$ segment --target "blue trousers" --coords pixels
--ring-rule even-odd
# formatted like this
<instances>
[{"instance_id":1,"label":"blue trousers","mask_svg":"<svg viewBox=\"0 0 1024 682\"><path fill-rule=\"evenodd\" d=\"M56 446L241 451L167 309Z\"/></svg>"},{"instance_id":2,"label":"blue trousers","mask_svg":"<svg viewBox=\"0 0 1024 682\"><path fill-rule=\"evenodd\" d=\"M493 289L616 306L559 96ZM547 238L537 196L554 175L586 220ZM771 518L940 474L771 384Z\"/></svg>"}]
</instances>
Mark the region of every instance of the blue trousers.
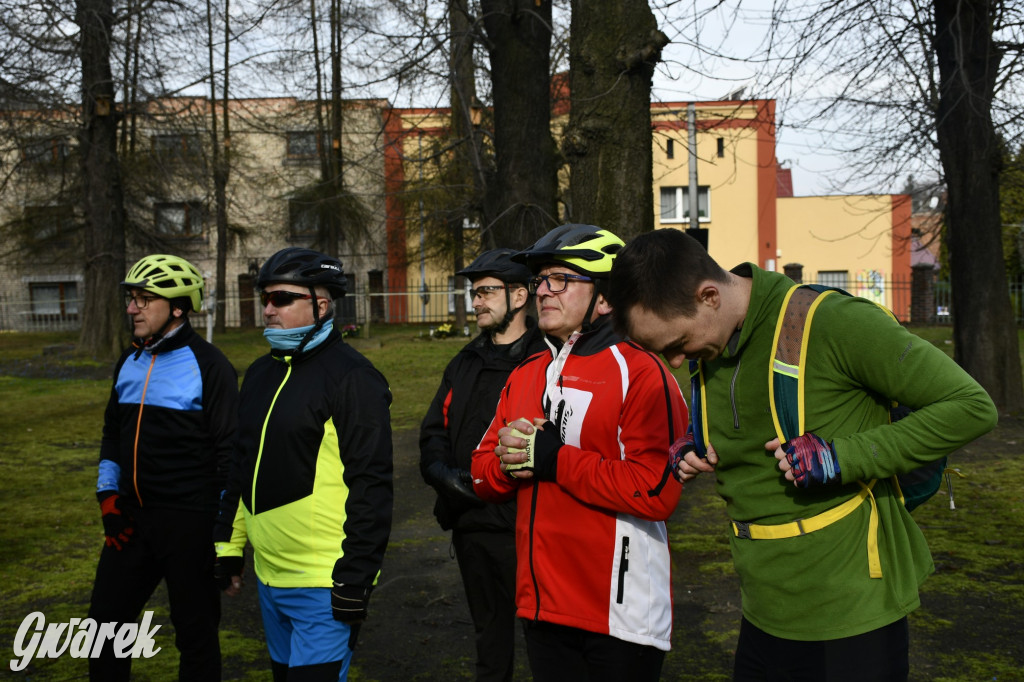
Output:
<instances>
[{"instance_id":1,"label":"blue trousers","mask_svg":"<svg viewBox=\"0 0 1024 682\"><path fill-rule=\"evenodd\" d=\"M275 680L313 680L325 682L346 682L352 654L350 642L356 638L349 624L333 620L330 588L280 588L268 586L258 580L258 592L268 650L273 664Z\"/></svg>"}]
</instances>

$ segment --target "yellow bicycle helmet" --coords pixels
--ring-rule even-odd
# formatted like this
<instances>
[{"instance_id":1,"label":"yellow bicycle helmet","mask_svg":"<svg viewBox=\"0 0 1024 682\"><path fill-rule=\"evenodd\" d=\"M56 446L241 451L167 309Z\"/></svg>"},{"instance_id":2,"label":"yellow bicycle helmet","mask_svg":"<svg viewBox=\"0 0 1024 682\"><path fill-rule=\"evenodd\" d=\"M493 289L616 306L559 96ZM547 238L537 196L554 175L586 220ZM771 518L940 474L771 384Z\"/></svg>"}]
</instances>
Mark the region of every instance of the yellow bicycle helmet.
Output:
<instances>
[{"instance_id":1,"label":"yellow bicycle helmet","mask_svg":"<svg viewBox=\"0 0 1024 682\"><path fill-rule=\"evenodd\" d=\"M202 307L204 280L197 268L187 261L175 255L153 254L142 258L130 269L121 285L146 291L168 299L183 299L189 301L193 311L200 311Z\"/></svg>"},{"instance_id":2,"label":"yellow bicycle helmet","mask_svg":"<svg viewBox=\"0 0 1024 682\"><path fill-rule=\"evenodd\" d=\"M511 260L525 264L534 272L553 262L562 263L581 273L600 279L608 278L617 252L624 246L624 242L611 232L595 226L582 224L566 224L555 228L531 246L513 256Z\"/></svg>"}]
</instances>

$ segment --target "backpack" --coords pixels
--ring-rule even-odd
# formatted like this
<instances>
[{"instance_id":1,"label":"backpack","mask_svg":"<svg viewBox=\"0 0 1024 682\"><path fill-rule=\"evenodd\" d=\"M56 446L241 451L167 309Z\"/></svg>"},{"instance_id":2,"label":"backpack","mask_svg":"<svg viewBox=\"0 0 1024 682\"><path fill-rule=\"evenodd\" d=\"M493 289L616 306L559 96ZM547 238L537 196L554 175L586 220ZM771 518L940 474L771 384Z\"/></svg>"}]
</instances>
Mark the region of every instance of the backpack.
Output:
<instances>
[{"instance_id":1,"label":"backpack","mask_svg":"<svg viewBox=\"0 0 1024 682\"><path fill-rule=\"evenodd\" d=\"M771 356L771 377L769 399L773 422L780 442L784 443L804 433L804 382L800 369L805 360L810 327L816 308L829 294L851 295L839 288L822 285L798 285L793 286L786 294L776 326ZM951 509L955 509L951 480L952 473L962 477L960 471L947 467L947 457L944 456L914 470L893 477L898 493L906 508L911 511L929 499L937 492L945 477ZM700 455L706 451L707 432L702 407L704 403L699 361L690 361L691 399L695 448ZM894 401L890 407L890 421L895 422L913 411L909 408ZM889 309L879 306L895 319Z\"/></svg>"}]
</instances>

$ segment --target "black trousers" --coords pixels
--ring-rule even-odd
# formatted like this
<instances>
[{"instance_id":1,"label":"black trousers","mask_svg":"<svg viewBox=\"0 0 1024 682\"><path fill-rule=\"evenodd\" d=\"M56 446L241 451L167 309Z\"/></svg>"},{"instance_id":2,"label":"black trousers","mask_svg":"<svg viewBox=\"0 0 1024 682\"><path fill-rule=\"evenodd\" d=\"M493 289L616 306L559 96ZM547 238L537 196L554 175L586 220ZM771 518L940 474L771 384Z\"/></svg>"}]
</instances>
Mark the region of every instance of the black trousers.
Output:
<instances>
[{"instance_id":1,"label":"black trousers","mask_svg":"<svg viewBox=\"0 0 1024 682\"><path fill-rule=\"evenodd\" d=\"M89 616L98 622L137 622L145 605L162 579L166 581L176 646L180 653L179 680L220 680L221 666L218 629L220 615L220 596L213 576L214 552L212 537L214 513L142 508L131 512L135 519L135 532L132 539L121 551L105 546L101 553L92 593ZM90 679L104 681L129 680L132 658L116 658L109 640L103 648L100 657L89 661ZM165 646L159 630L154 637L156 646Z\"/></svg>"},{"instance_id":2,"label":"black trousers","mask_svg":"<svg viewBox=\"0 0 1024 682\"><path fill-rule=\"evenodd\" d=\"M799 641L779 638L762 631L744 618L742 620L734 667L734 682L861 682L867 680L874 682L904 682L909 677L909 633L907 617L870 632L841 639L821 641Z\"/></svg>"},{"instance_id":3,"label":"black trousers","mask_svg":"<svg viewBox=\"0 0 1024 682\"><path fill-rule=\"evenodd\" d=\"M624 641L611 636L544 622L529 621L525 626L527 651L534 682L658 682L666 652L654 647Z\"/></svg>"},{"instance_id":4,"label":"black trousers","mask_svg":"<svg viewBox=\"0 0 1024 682\"><path fill-rule=\"evenodd\" d=\"M516 633L515 597L516 554L514 532L464 532L454 529L452 539L475 631L477 659L476 664L476 679L480 682L507 682L512 680L514 669L514 649Z\"/></svg>"}]
</instances>

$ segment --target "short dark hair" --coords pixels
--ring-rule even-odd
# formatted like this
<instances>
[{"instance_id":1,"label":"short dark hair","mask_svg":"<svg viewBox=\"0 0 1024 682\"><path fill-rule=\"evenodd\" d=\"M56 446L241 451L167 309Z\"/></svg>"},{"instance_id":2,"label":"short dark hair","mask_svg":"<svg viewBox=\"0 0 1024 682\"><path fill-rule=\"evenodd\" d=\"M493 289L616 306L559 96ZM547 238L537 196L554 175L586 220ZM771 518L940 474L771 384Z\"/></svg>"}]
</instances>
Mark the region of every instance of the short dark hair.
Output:
<instances>
[{"instance_id":1,"label":"short dark hair","mask_svg":"<svg viewBox=\"0 0 1024 682\"><path fill-rule=\"evenodd\" d=\"M613 319L616 330L623 335L628 334L630 324L629 315L632 308L637 305L661 317L677 315L692 317L696 312L696 292L699 284L708 280L719 282L728 282L728 273L715 262L697 240L679 230L669 228L657 230L637 236L618 252L612 269L608 300L613 309Z\"/></svg>"}]
</instances>

